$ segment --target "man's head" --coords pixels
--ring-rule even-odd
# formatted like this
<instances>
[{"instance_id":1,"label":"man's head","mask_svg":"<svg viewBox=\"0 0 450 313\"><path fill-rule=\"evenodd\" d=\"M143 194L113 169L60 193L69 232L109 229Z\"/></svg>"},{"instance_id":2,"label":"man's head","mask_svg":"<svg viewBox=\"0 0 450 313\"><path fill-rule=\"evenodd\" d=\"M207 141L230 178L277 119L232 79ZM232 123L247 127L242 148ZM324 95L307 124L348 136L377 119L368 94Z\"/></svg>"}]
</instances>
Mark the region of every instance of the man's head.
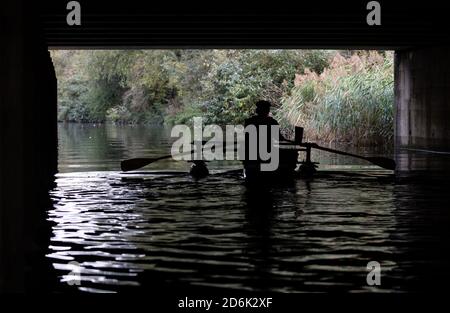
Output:
<instances>
[{"instance_id":1,"label":"man's head","mask_svg":"<svg viewBox=\"0 0 450 313\"><path fill-rule=\"evenodd\" d=\"M269 101L263 100L259 100L256 104L256 114L259 116L268 116L270 109L271 104Z\"/></svg>"}]
</instances>

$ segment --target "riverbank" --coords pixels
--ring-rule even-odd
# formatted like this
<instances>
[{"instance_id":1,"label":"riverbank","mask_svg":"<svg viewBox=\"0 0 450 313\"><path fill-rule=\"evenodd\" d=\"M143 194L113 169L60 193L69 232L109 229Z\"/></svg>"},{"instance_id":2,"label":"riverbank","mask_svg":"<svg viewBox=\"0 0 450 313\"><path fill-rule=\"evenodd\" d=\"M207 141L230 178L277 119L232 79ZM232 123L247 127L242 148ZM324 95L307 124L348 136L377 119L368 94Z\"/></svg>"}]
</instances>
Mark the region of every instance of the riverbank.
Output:
<instances>
[{"instance_id":1,"label":"riverbank","mask_svg":"<svg viewBox=\"0 0 450 313\"><path fill-rule=\"evenodd\" d=\"M391 52L362 51L286 50L132 50L88 51L66 50L51 52L58 79L58 120L68 122L110 122L118 124L189 124L195 116L202 116L207 123L222 124L240 124L253 113L255 101L265 98L273 103L272 112L286 130L297 126L304 126L311 139L351 143L356 145L379 144L393 141L393 56Z\"/></svg>"}]
</instances>

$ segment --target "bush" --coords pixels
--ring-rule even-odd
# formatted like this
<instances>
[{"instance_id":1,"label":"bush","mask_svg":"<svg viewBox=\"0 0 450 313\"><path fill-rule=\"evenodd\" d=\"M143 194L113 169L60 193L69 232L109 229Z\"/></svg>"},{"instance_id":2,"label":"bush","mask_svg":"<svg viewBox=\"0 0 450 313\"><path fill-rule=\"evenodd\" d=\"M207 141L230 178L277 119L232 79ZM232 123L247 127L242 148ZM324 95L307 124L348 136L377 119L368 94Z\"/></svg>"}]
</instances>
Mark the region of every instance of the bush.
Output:
<instances>
[{"instance_id":1,"label":"bush","mask_svg":"<svg viewBox=\"0 0 450 313\"><path fill-rule=\"evenodd\" d=\"M107 51L65 50L51 52L58 80L58 117L61 121L131 123L136 124L175 123L189 124L193 116L202 116L207 122L216 124L241 123L254 112L254 103L261 98L273 102L275 115L286 129L292 129L294 124L305 126L305 135L314 140L343 141L357 143L389 142L393 136L393 53L384 53L357 51L331 51L315 50L311 51L293 50L113 50Z\"/></svg>"},{"instance_id":2,"label":"bush","mask_svg":"<svg viewBox=\"0 0 450 313\"><path fill-rule=\"evenodd\" d=\"M228 51L218 51L210 61L209 72L198 78L202 90L201 95L195 99L196 110L189 109L193 112L203 112L202 116L206 118L209 123L242 123L254 110L254 103L260 99L266 99L270 101L276 106L280 105L281 96L289 91L293 86L295 74L304 72L306 63L320 73L328 63L329 55L327 51L276 50L230 50Z\"/></svg>"},{"instance_id":3,"label":"bush","mask_svg":"<svg viewBox=\"0 0 450 313\"><path fill-rule=\"evenodd\" d=\"M305 134L312 140L337 141L348 142L356 144L370 144L391 143L393 138L393 106L394 102L393 75L393 58L392 53L387 53L386 57L377 52L359 52L346 59L338 53L334 57L329 68L325 69L321 75L308 71L302 75L296 75L295 86L292 91L291 95L284 97L281 107L277 110L276 115L284 125L304 126Z\"/></svg>"}]
</instances>

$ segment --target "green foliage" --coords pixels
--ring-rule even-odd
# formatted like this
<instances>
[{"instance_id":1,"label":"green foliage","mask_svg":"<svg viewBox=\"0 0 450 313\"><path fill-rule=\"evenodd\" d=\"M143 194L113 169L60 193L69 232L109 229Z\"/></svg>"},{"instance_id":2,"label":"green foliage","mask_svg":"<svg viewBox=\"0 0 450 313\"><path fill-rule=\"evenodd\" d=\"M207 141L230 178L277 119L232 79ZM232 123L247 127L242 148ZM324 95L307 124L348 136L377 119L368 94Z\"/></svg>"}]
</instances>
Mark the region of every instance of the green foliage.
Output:
<instances>
[{"instance_id":1,"label":"green foliage","mask_svg":"<svg viewBox=\"0 0 450 313\"><path fill-rule=\"evenodd\" d=\"M308 134L321 139L355 141L374 141L392 137L392 106L393 100L392 79L392 55L354 51L284 50L103 50L96 51L67 50L51 52L58 79L58 90L59 102L58 117L60 121L125 123L140 124L181 123L189 124L193 116L202 116L210 124L242 123L254 110L254 103L261 98L273 103L275 113L285 126L292 129L292 125L304 125Z\"/></svg>"},{"instance_id":2,"label":"green foliage","mask_svg":"<svg viewBox=\"0 0 450 313\"><path fill-rule=\"evenodd\" d=\"M307 52L296 50L136 50L74 51L52 51L52 55L60 82L60 119L65 120L128 123L151 123L188 121L194 115L202 114L208 121L217 123L240 122L253 111L253 103L260 98L268 98L278 105L280 96L292 86L295 73L303 73L306 64L320 72L326 66L329 53L322 51ZM68 94L63 88L75 89L80 92Z\"/></svg>"},{"instance_id":3,"label":"green foliage","mask_svg":"<svg viewBox=\"0 0 450 313\"><path fill-rule=\"evenodd\" d=\"M62 51L59 53L52 52L53 60L57 76L65 79L58 79L58 99L59 103L58 110L58 119L62 121L76 121L85 122L89 120L89 101L87 97L88 91L88 80L82 71L73 70L75 66L80 66L80 59L75 51ZM66 62L66 58L72 60L73 67Z\"/></svg>"},{"instance_id":4,"label":"green foliage","mask_svg":"<svg viewBox=\"0 0 450 313\"><path fill-rule=\"evenodd\" d=\"M200 96L193 100L197 109L188 108L192 112L203 112L203 116L210 122L217 123L240 123L254 111L254 103L260 99L266 99L270 101L276 106L280 105L281 96L289 91L293 86L294 77L296 73L303 73L306 65L310 65L321 72L328 63L329 52L321 51L314 51L306 52L298 50L228 50L226 51L217 51L211 59L209 55L208 66L209 72L203 72L196 80L201 82L200 87L202 91Z\"/></svg>"}]
</instances>

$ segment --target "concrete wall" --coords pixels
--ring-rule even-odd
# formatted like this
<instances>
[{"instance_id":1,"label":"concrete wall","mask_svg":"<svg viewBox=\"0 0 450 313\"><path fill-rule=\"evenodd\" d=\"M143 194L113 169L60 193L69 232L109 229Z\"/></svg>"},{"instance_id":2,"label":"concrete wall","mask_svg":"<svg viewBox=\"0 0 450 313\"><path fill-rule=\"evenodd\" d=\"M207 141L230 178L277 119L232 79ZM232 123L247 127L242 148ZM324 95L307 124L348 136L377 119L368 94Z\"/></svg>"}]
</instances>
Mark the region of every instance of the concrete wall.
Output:
<instances>
[{"instance_id":1,"label":"concrete wall","mask_svg":"<svg viewBox=\"0 0 450 313\"><path fill-rule=\"evenodd\" d=\"M57 166L56 115L56 80L52 64L40 28L39 21L35 20L35 9L29 1L21 0L4 0L0 7L0 30L1 34L0 51L0 291L8 291L45 290L51 275L47 275L50 268L44 257L47 250L50 228L46 221L46 210L51 205L48 192L52 185Z\"/></svg>"},{"instance_id":2,"label":"concrete wall","mask_svg":"<svg viewBox=\"0 0 450 313\"><path fill-rule=\"evenodd\" d=\"M395 128L396 148L414 148L450 151L450 47L433 47L407 51L396 51L395 56L395 84L396 120Z\"/></svg>"}]
</instances>

